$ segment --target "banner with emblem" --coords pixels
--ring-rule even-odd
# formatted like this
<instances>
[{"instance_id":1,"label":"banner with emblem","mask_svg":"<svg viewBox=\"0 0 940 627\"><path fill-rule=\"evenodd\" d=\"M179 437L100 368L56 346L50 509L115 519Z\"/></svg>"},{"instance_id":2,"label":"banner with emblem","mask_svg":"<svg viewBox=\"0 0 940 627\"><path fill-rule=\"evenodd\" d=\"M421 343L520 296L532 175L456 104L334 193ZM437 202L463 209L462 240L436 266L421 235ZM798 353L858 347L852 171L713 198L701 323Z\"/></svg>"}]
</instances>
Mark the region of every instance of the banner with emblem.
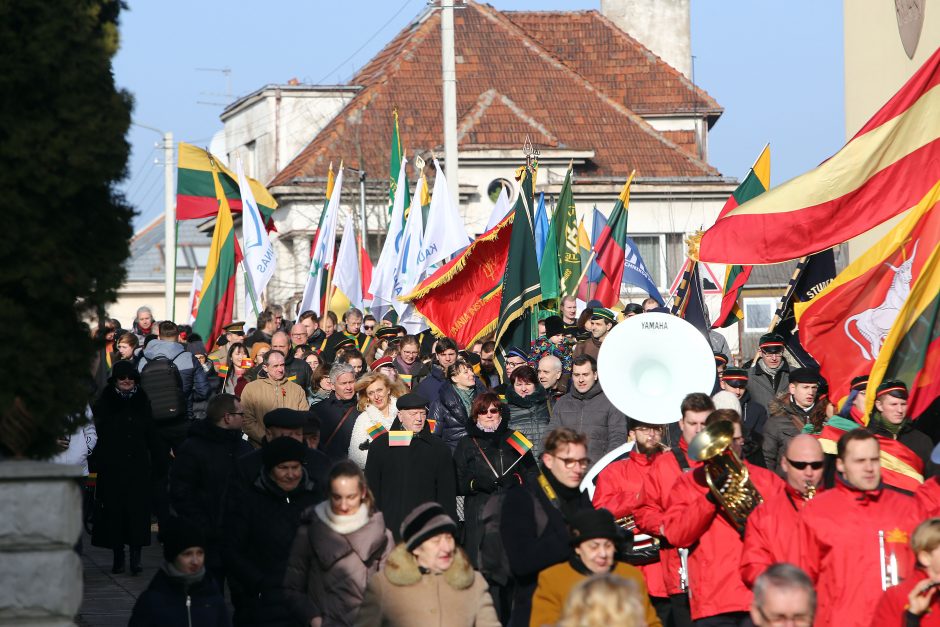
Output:
<instances>
[{"instance_id":1,"label":"banner with emblem","mask_svg":"<svg viewBox=\"0 0 940 627\"><path fill-rule=\"evenodd\" d=\"M800 338L805 349L819 362L822 375L830 385L830 398L838 399L847 395L852 377L870 373L882 350L883 345L923 268L928 258L940 243L940 182L937 182L911 212L879 242L851 264L811 301L794 305Z\"/></svg>"}]
</instances>

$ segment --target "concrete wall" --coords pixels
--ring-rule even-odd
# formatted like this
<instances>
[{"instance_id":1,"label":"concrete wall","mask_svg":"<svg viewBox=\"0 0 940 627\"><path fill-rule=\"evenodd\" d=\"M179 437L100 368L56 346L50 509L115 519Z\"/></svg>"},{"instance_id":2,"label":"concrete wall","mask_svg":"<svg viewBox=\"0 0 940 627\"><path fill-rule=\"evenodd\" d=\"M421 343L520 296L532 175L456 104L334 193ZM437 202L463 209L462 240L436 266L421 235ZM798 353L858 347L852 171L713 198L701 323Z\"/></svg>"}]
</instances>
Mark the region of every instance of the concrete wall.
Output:
<instances>
[{"instance_id":1,"label":"concrete wall","mask_svg":"<svg viewBox=\"0 0 940 627\"><path fill-rule=\"evenodd\" d=\"M684 75L690 77L691 71L690 0L601 0L601 13Z\"/></svg>"}]
</instances>

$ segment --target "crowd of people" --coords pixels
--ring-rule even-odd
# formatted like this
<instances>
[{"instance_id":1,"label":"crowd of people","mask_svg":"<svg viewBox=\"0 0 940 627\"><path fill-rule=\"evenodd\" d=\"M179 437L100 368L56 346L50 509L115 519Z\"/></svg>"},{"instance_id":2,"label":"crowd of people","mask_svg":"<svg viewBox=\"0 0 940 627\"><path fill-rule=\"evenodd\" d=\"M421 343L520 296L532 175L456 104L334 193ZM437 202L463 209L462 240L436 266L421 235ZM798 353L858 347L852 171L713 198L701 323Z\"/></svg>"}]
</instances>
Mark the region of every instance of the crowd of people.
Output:
<instances>
[{"instance_id":1,"label":"crowd of people","mask_svg":"<svg viewBox=\"0 0 940 627\"><path fill-rule=\"evenodd\" d=\"M715 389L687 394L680 407L662 407L660 417L628 417L609 401L598 378L597 355L617 322L658 307L652 299L615 312L593 303L578 317L573 298L539 321L539 337L528 346L509 347L500 365L492 337L467 346L426 333L411 336L390 317L379 319L352 308L341 316L304 312L291 324L277 305L263 311L252 328L235 321L209 344L183 325L157 320L143 307L128 330L109 318L101 329L103 347L93 371L98 387L89 423L61 442L63 459L87 464L95 478L91 543L113 551L112 573L138 575L155 516L165 562L135 606L130 626L359 626L652 626L837 625L878 627L940 624L940 484L934 474L940 452L906 413L907 388L897 380L879 385L872 415L865 416L866 377L858 377L846 402L837 408L817 370L790 366L780 335L765 334L754 361L736 366L726 349L715 350ZM725 466L695 454L697 436L726 433ZM602 468L595 462L629 441L633 448ZM749 504L730 485L756 493Z\"/></svg>"}]
</instances>

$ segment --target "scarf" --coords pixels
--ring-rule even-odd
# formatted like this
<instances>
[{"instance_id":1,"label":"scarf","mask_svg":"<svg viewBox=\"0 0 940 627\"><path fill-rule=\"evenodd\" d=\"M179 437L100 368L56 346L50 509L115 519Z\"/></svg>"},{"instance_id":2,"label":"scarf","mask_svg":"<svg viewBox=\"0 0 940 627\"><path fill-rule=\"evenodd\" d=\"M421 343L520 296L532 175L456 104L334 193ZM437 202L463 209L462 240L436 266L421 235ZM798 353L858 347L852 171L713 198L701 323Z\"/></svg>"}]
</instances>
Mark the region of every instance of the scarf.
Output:
<instances>
[{"instance_id":1,"label":"scarf","mask_svg":"<svg viewBox=\"0 0 940 627\"><path fill-rule=\"evenodd\" d=\"M405 372L405 374L413 375L420 366L422 361L416 359L413 364L409 365L402 360L400 356L396 356L395 361Z\"/></svg>"},{"instance_id":2,"label":"scarf","mask_svg":"<svg viewBox=\"0 0 940 627\"><path fill-rule=\"evenodd\" d=\"M784 362L782 361L778 367L774 368L769 367L762 358L757 361L759 367L762 371L773 379L774 379L782 367Z\"/></svg>"},{"instance_id":3,"label":"scarf","mask_svg":"<svg viewBox=\"0 0 940 627\"><path fill-rule=\"evenodd\" d=\"M336 514L332 510L328 501L323 501L314 506L314 511L316 515L325 525L338 534L343 535L348 535L364 527L369 521L369 507L363 502L355 513L347 515Z\"/></svg>"},{"instance_id":4,"label":"scarf","mask_svg":"<svg viewBox=\"0 0 940 627\"><path fill-rule=\"evenodd\" d=\"M544 388L538 383L533 392L529 395L524 397L520 396L515 392L514 388L510 385L506 387L506 401L511 405L518 407L527 409L545 402L546 398L546 394Z\"/></svg>"},{"instance_id":5,"label":"scarf","mask_svg":"<svg viewBox=\"0 0 940 627\"><path fill-rule=\"evenodd\" d=\"M471 417L471 405L476 392L475 388L472 388L465 390L456 385L453 385L454 389L462 403L468 417Z\"/></svg>"},{"instance_id":6,"label":"scarf","mask_svg":"<svg viewBox=\"0 0 940 627\"><path fill-rule=\"evenodd\" d=\"M205 566L195 573L185 573L176 568L174 564L170 562L164 562L161 568L165 574L182 585L183 589L187 590L196 584L202 581L206 573Z\"/></svg>"},{"instance_id":7,"label":"scarf","mask_svg":"<svg viewBox=\"0 0 940 627\"><path fill-rule=\"evenodd\" d=\"M544 469L543 471L546 478L551 486L555 491L561 503L561 511L566 521L570 520L573 515L582 508L581 503L581 492L579 487L571 488L560 483L548 469Z\"/></svg>"},{"instance_id":8,"label":"scarf","mask_svg":"<svg viewBox=\"0 0 940 627\"><path fill-rule=\"evenodd\" d=\"M120 398L127 400L131 398L136 394L138 387L136 384L131 390L125 391L122 390L115 385L115 390Z\"/></svg>"},{"instance_id":9,"label":"scarf","mask_svg":"<svg viewBox=\"0 0 940 627\"><path fill-rule=\"evenodd\" d=\"M885 420L883 416L879 413L873 412L872 420L877 423L881 427L896 437L898 436L904 427L907 421L906 417L900 424L894 424L889 421Z\"/></svg>"}]
</instances>

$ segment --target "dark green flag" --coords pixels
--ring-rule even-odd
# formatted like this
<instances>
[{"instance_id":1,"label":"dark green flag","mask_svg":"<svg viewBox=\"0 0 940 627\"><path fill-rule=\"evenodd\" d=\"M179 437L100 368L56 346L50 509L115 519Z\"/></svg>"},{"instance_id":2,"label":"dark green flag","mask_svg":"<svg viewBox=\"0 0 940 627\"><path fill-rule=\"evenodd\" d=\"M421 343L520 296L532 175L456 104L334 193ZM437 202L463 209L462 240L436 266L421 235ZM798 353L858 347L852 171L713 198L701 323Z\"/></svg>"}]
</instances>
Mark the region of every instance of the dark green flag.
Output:
<instances>
[{"instance_id":1,"label":"dark green flag","mask_svg":"<svg viewBox=\"0 0 940 627\"><path fill-rule=\"evenodd\" d=\"M534 227L534 202L533 185L537 164L530 166L522 166L517 172L517 177L520 181L520 192L513 210L514 216L507 262L503 279L500 312L496 328L497 358L498 369L502 372L507 349L514 346L527 352L538 323L532 313L532 308L542 300L539 269L535 248Z\"/></svg>"}]
</instances>

